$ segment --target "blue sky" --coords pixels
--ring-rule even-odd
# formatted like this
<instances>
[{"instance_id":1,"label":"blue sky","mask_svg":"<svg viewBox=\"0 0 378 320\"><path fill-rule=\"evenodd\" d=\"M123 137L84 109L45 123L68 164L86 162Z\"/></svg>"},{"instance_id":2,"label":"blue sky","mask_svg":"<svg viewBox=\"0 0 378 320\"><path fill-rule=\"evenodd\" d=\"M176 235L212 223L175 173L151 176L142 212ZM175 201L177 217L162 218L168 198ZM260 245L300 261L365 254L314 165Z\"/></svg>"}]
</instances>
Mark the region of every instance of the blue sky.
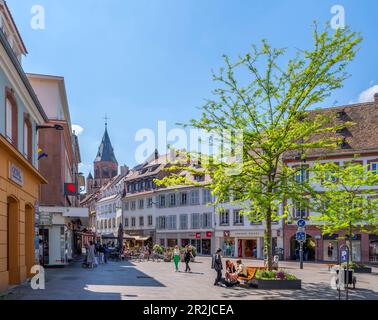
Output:
<instances>
[{"instance_id":1,"label":"blue sky","mask_svg":"<svg viewBox=\"0 0 378 320\"><path fill-rule=\"evenodd\" d=\"M353 30L361 32L364 39L357 57L348 70L353 76L345 82L345 87L335 93L324 105L345 104L358 101L361 92L378 84L378 23L377 19L378 1L372 0L358 1L280 0L131 0L25 0L21 1L7 0L29 53L23 63L25 71L30 72L65 76L72 121L84 129L79 138L82 157L81 171L87 174L95 157L104 129L104 114L109 116L109 132L119 164L135 165L134 152L140 142L135 142L135 133L142 128L157 129L158 120L166 120L168 129L199 115L198 107L202 105L205 98L210 98L212 89L211 70L222 66L222 53L233 57L248 52L251 44L265 37L274 47L308 48L311 43L311 24L314 19L323 24L332 18L331 7L336 4L344 5L346 15L346 22ZM36 4L45 7L46 21L46 30L33 30L30 25L31 17L31 7Z\"/></svg>"}]
</instances>

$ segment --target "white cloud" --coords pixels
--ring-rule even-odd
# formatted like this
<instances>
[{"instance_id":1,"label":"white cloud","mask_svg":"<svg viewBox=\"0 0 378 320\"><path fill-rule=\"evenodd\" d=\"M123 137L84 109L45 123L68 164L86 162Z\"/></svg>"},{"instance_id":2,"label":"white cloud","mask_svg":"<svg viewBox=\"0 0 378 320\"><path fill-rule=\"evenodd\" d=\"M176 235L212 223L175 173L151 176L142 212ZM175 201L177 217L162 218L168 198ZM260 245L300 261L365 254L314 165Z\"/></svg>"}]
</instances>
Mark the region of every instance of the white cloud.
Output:
<instances>
[{"instance_id":1,"label":"white cloud","mask_svg":"<svg viewBox=\"0 0 378 320\"><path fill-rule=\"evenodd\" d=\"M374 100L374 94L377 93L378 93L378 85L375 85L362 92L359 96L358 102L360 103L369 102L373 102Z\"/></svg>"},{"instance_id":2,"label":"white cloud","mask_svg":"<svg viewBox=\"0 0 378 320\"><path fill-rule=\"evenodd\" d=\"M77 135L78 135L78 136L82 134L84 130L84 128L79 125L75 124L73 124L72 127L73 132Z\"/></svg>"}]
</instances>

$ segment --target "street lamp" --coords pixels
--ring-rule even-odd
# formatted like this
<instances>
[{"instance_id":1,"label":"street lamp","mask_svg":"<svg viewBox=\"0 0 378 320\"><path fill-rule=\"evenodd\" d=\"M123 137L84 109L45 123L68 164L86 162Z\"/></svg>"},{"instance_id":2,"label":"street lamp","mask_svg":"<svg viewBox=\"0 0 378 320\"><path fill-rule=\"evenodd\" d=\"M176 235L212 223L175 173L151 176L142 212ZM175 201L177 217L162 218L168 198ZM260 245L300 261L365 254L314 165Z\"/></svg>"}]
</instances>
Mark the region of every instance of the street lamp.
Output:
<instances>
[{"instance_id":1,"label":"street lamp","mask_svg":"<svg viewBox=\"0 0 378 320\"><path fill-rule=\"evenodd\" d=\"M36 126L36 130L43 129L54 129L60 131L64 130L63 126L56 124L52 126L44 125L40 125Z\"/></svg>"}]
</instances>

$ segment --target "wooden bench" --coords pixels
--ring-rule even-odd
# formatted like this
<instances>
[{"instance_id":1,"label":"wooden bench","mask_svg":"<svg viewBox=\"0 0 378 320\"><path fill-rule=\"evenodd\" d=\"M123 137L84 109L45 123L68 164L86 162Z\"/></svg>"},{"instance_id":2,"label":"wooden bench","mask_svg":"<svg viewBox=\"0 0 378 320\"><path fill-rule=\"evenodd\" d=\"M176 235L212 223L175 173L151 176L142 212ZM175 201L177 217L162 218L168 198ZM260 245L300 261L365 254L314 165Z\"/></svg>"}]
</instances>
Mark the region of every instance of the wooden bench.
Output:
<instances>
[{"instance_id":1,"label":"wooden bench","mask_svg":"<svg viewBox=\"0 0 378 320\"><path fill-rule=\"evenodd\" d=\"M331 268L335 266L337 264L326 264L327 268L328 266L328 271L331 271Z\"/></svg>"}]
</instances>

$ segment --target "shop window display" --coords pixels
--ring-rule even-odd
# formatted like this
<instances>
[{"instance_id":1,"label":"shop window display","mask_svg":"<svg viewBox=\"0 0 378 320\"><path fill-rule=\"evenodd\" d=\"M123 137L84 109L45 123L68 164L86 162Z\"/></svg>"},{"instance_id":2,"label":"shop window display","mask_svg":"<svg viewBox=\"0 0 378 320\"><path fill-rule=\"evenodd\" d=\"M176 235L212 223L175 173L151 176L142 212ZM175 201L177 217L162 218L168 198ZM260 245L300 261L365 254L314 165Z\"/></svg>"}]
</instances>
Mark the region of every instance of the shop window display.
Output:
<instances>
[{"instance_id":1,"label":"shop window display","mask_svg":"<svg viewBox=\"0 0 378 320\"><path fill-rule=\"evenodd\" d=\"M235 242L233 239L225 239L223 242L223 248L222 246L223 254L226 257L232 257L234 256Z\"/></svg>"}]
</instances>

